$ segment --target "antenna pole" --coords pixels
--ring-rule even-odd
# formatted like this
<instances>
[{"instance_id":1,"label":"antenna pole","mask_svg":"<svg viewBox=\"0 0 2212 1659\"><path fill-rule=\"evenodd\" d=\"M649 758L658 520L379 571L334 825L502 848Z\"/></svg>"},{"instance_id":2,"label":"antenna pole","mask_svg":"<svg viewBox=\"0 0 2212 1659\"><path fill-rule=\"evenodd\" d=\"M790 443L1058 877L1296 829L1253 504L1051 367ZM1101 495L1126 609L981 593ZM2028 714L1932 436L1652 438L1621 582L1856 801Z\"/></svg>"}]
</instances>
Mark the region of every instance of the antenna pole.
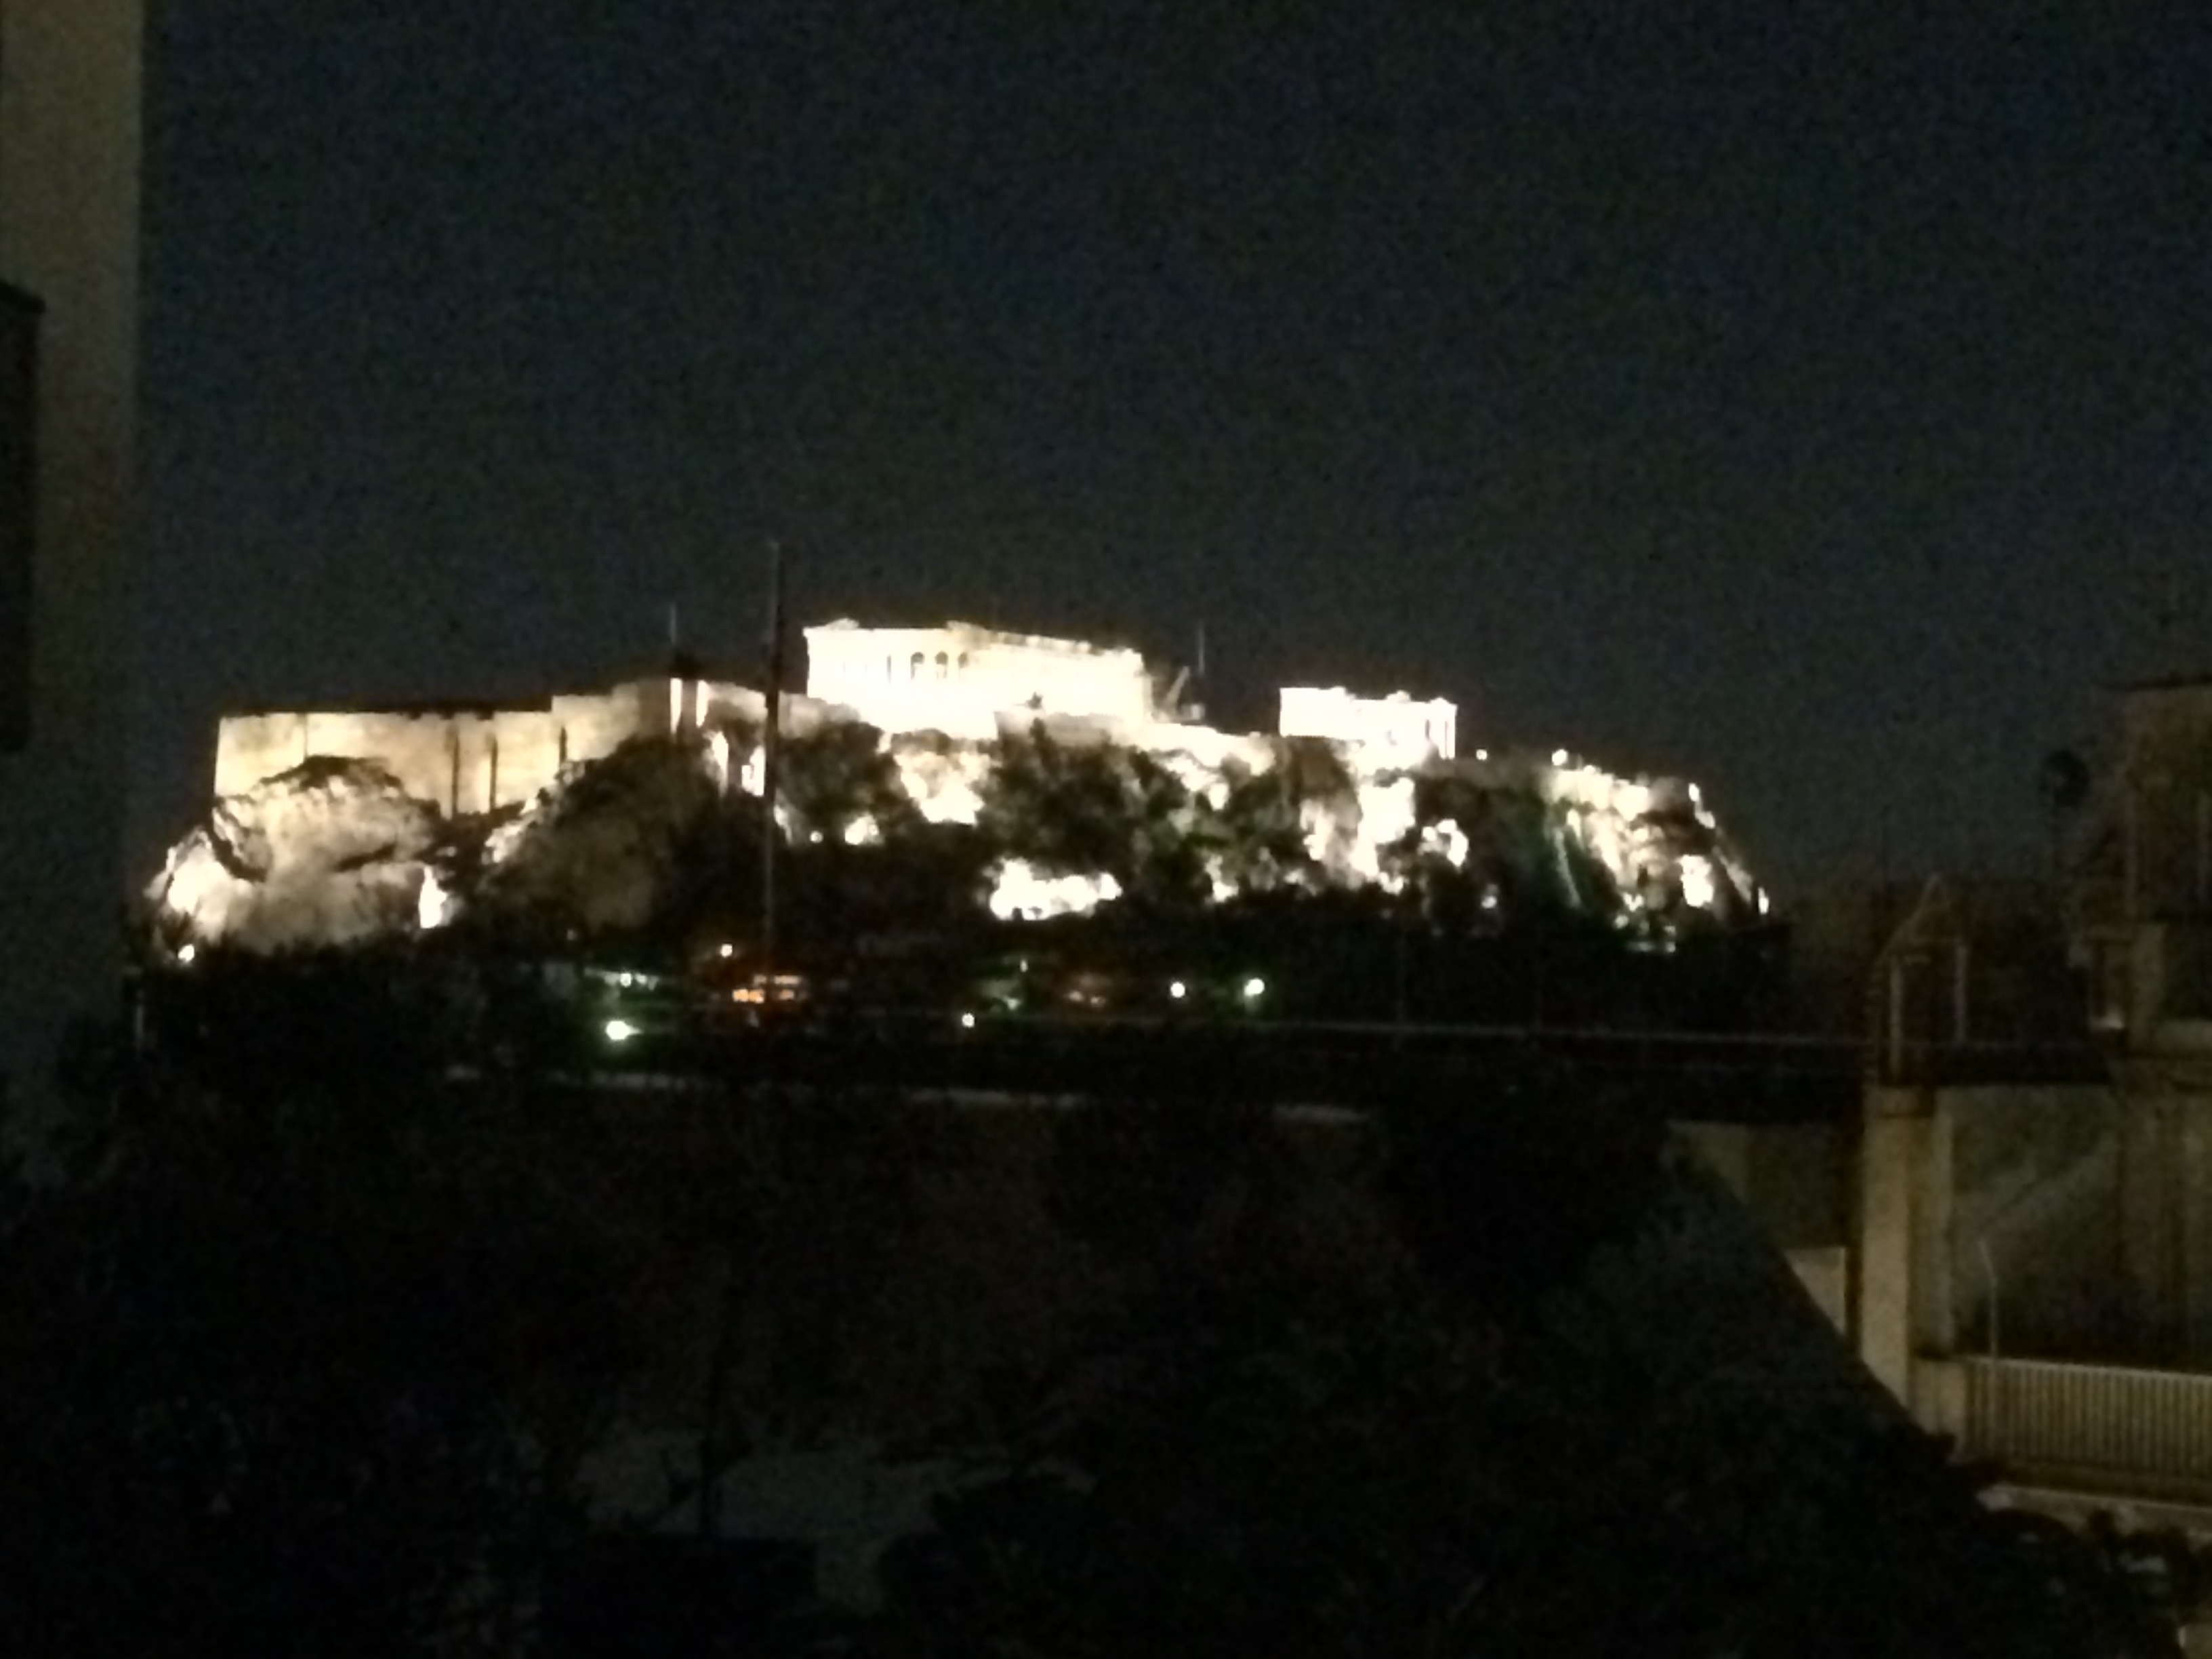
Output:
<instances>
[{"instance_id":1,"label":"antenna pole","mask_svg":"<svg viewBox=\"0 0 2212 1659\"><path fill-rule=\"evenodd\" d=\"M769 589L764 704L765 718L762 748L761 896L762 907L760 940L763 1009L765 1013L774 995L777 910L776 868L779 830L775 807L782 684L784 673L783 566L780 541L769 539Z\"/></svg>"}]
</instances>

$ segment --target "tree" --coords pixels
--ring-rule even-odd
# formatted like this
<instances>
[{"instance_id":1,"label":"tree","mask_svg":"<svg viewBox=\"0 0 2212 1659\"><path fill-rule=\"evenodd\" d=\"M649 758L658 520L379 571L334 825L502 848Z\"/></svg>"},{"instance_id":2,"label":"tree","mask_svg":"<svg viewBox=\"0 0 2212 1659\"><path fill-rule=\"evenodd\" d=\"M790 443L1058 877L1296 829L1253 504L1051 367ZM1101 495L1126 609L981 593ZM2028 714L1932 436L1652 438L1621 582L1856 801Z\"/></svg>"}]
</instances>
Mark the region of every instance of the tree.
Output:
<instances>
[{"instance_id":1,"label":"tree","mask_svg":"<svg viewBox=\"0 0 2212 1659\"><path fill-rule=\"evenodd\" d=\"M632 1265L606 1227L589 1125L548 1098L428 1088L402 1068L361 1065L281 1100L238 1101L187 1086L137 1089L88 1160L60 1186L8 1188L0 1273L0 1646L22 1653L354 1655L509 1650L538 1567L580 1523L574 1480L637 1354Z\"/></svg>"},{"instance_id":2,"label":"tree","mask_svg":"<svg viewBox=\"0 0 2212 1659\"><path fill-rule=\"evenodd\" d=\"M1206 854L1218 838L1203 805L1160 759L1146 750L1110 744L1064 745L1039 726L1028 738L1006 741L985 785L978 828L1008 856L1025 860L1050 872L1112 876L1123 892L1146 904L1187 908L1202 902L1211 894Z\"/></svg>"},{"instance_id":3,"label":"tree","mask_svg":"<svg viewBox=\"0 0 2212 1659\"><path fill-rule=\"evenodd\" d=\"M605 757L579 768L542 811L504 831L512 841L484 874L474 898L477 927L543 939L664 929L685 907L683 894L712 875L701 864L715 865L725 852L726 793L708 766L707 745L694 738L628 739Z\"/></svg>"},{"instance_id":4,"label":"tree","mask_svg":"<svg viewBox=\"0 0 2212 1659\"><path fill-rule=\"evenodd\" d=\"M1778 1264L1751 1250L1736 1280L1710 1261L1715 1202L1625 1101L1589 1103L1532 1074L1512 1099L1469 1098L1389 1116L1380 1152L1387 1234L1323 1227L1296 1202L1297 1154L1266 1118L1164 1110L1070 1125L1068 1168L1085 1173L1069 1218L1126 1264L1121 1311L1091 1351L994 1396L985 1475L940 1505L939 1528L895 1553L889 1603L866 1650L902 1659L979 1652L1109 1657L1174 1653L1540 1656L1633 1652L1669 1656L2142 1655L2172 1652L2172 1623L2075 1538L1986 1514L1970 1479L1833 1352L1832 1389L1760 1389L1680 1330L1684 1305L1666 1291L1683 1273L1756 1312L1739 1345L1833 1344Z\"/></svg>"},{"instance_id":5,"label":"tree","mask_svg":"<svg viewBox=\"0 0 2212 1659\"><path fill-rule=\"evenodd\" d=\"M814 841L842 842L852 827L866 822L873 839L900 836L920 827L921 817L902 784L896 763L884 748L883 733L872 726L855 721L824 721L809 731L787 736L780 746L778 785L781 799L792 814L794 839L802 844Z\"/></svg>"}]
</instances>

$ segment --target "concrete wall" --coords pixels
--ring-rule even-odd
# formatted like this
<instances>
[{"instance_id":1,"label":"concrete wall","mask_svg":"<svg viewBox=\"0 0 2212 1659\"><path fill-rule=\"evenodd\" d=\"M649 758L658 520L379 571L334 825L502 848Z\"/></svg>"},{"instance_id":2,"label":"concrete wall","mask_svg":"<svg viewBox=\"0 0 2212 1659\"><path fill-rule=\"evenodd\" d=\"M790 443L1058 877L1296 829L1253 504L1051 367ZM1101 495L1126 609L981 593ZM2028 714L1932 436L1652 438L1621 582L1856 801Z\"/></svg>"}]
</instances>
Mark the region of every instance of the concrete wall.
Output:
<instances>
[{"instance_id":1,"label":"concrete wall","mask_svg":"<svg viewBox=\"0 0 2212 1659\"><path fill-rule=\"evenodd\" d=\"M2144 1363L2212 1365L2212 1066L2195 1058L2136 1052L2119 1066L2120 1109L2116 1180L2120 1221L2120 1292L2130 1316L2130 1357Z\"/></svg>"},{"instance_id":2,"label":"concrete wall","mask_svg":"<svg viewBox=\"0 0 2212 1659\"><path fill-rule=\"evenodd\" d=\"M1764 1125L1677 1121L1674 1131L1722 1181L1761 1235L1779 1250L1808 1295L1840 1334L1850 1330L1851 1137L1839 1126L1814 1123Z\"/></svg>"},{"instance_id":3,"label":"concrete wall","mask_svg":"<svg viewBox=\"0 0 2212 1659\"><path fill-rule=\"evenodd\" d=\"M1961 1353L2051 1359L2162 1361L2145 1346L2144 1298L2130 1277L2128 1236L2136 1200L2128 1191L2129 1139L2135 1107L2123 1092L2106 1086L2012 1085L1947 1088L1869 1086L1856 1146L1856 1194L1851 1235L1851 1327L1863 1361L1931 1427L1945 1426L1925 1414L1950 1408L1926 1394L1932 1370Z\"/></svg>"},{"instance_id":4,"label":"concrete wall","mask_svg":"<svg viewBox=\"0 0 2212 1659\"><path fill-rule=\"evenodd\" d=\"M2131 1345L2122 1277L2122 1211L2119 1175L2125 1103L2113 1090L2096 1086L2008 1087L1944 1090L1937 1098L1950 1141L1954 1192L1948 1253L1952 1345L1966 1352L2058 1358L2105 1358L2124 1354Z\"/></svg>"},{"instance_id":5,"label":"concrete wall","mask_svg":"<svg viewBox=\"0 0 2212 1659\"><path fill-rule=\"evenodd\" d=\"M45 1092L58 1036L70 1015L112 1009L118 978L118 918L125 890L119 839L123 781L121 596L128 591L138 500L134 465L143 19L140 0L5 0L0 6L0 277L44 302L39 347L28 744L0 757L0 1072L26 1097Z\"/></svg>"},{"instance_id":6,"label":"concrete wall","mask_svg":"<svg viewBox=\"0 0 2212 1659\"><path fill-rule=\"evenodd\" d=\"M2130 915L2145 918L2212 912L2212 679L2132 688L2122 702L2123 753L2118 781L2122 794Z\"/></svg>"},{"instance_id":7,"label":"concrete wall","mask_svg":"<svg viewBox=\"0 0 2212 1659\"><path fill-rule=\"evenodd\" d=\"M1853 1266L1851 1328L1861 1359L1894 1397L1910 1406L1915 1399L1915 1360L1923 1352L1948 1352L1943 1309L1948 1306L1947 1259L1938 1247L1948 1237L1950 1183L1948 1150L1931 1092L1917 1089L1870 1087L1867 1092L1857 1149L1858 1182L1851 1243Z\"/></svg>"}]
</instances>

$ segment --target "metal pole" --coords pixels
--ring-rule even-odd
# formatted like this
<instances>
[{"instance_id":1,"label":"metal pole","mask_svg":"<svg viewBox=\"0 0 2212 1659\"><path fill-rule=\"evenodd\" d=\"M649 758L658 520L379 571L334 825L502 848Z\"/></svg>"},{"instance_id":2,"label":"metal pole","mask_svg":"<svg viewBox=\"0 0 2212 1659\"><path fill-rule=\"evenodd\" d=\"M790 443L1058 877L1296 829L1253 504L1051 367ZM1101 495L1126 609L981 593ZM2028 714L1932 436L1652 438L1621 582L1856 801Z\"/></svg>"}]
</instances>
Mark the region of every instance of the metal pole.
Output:
<instances>
[{"instance_id":1,"label":"metal pole","mask_svg":"<svg viewBox=\"0 0 2212 1659\"><path fill-rule=\"evenodd\" d=\"M782 556L780 543L772 538L768 544L770 562L764 724L762 753L762 801L760 969L764 1014L774 994L777 935L776 860L779 830L775 807L784 658L783 645Z\"/></svg>"}]
</instances>

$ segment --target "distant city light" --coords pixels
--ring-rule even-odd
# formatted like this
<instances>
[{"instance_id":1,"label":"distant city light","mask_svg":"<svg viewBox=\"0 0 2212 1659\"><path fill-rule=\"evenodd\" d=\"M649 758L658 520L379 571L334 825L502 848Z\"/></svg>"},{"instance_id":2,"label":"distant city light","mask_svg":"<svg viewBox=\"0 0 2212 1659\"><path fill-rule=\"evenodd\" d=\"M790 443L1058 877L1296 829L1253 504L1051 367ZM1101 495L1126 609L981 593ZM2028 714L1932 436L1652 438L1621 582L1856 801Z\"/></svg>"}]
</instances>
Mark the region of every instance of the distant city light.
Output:
<instances>
[{"instance_id":1,"label":"distant city light","mask_svg":"<svg viewBox=\"0 0 2212 1659\"><path fill-rule=\"evenodd\" d=\"M732 944L726 942L720 945L719 951L720 957L725 960L732 958L735 954L736 946Z\"/></svg>"},{"instance_id":2,"label":"distant city light","mask_svg":"<svg viewBox=\"0 0 2212 1659\"><path fill-rule=\"evenodd\" d=\"M639 1028L627 1019L616 1018L607 1021L604 1029L605 1038L611 1042L619 1044L627 1042L639 1034Z\"/></svg>"},{"instance_id":3,"label":"distant city light","mask_svg":"<svg viewBox=\"0 0 2212 1659\"><path fill-rule=\"evenodd\" d=\"M188 965L194 961L198 954L196 943L186 942L175 952L179 963Z\"/></svg>"},{"instance_id":4,"label":"distant city light","mask_svg":"<svg viewBox=\"0 0 2212 1659\"><path fill-rule=\"evenodd\" d=\"M976 1016L971 1012L963 1012L960 1017L960 1024L964 1029L973 1030L976 1024Z\"/></svg>"},{"instance_id":5,"label":"distant city light","mask_svg":"<svg viewBox=\"0 0 2212 1659\"><path fill-rule=\"evenodd\" d=\"M1571 757L1568 751L1563 749L1553 750L1551 759L1552 764L1555 767L1564 767L1569 763Z\"/></svg>"},{"instance_id":6,"label":"distant city light","mask_svg":"<svg viewBox=\"0 0 2212 1659\"><path fill-rule=\"evenodd\" d=\"M1242 988L1243 996L1249 1000L1256 1000L1264 995L1267 988L1264 979L1257 975L1252 975L1245 981Z\"/></svg>"},{"instance_id":7,"label":"distant city light","mask_svg":"<svg viewBox=\"0 0 2212 1659\"><path fill-rule=\"evenodd\" d=\"M1187 985L1181 979L1171 982L1168 988L1171 999L1181 1000L1186 997L1188 990Z\"/></svg>"}]
</instances>

